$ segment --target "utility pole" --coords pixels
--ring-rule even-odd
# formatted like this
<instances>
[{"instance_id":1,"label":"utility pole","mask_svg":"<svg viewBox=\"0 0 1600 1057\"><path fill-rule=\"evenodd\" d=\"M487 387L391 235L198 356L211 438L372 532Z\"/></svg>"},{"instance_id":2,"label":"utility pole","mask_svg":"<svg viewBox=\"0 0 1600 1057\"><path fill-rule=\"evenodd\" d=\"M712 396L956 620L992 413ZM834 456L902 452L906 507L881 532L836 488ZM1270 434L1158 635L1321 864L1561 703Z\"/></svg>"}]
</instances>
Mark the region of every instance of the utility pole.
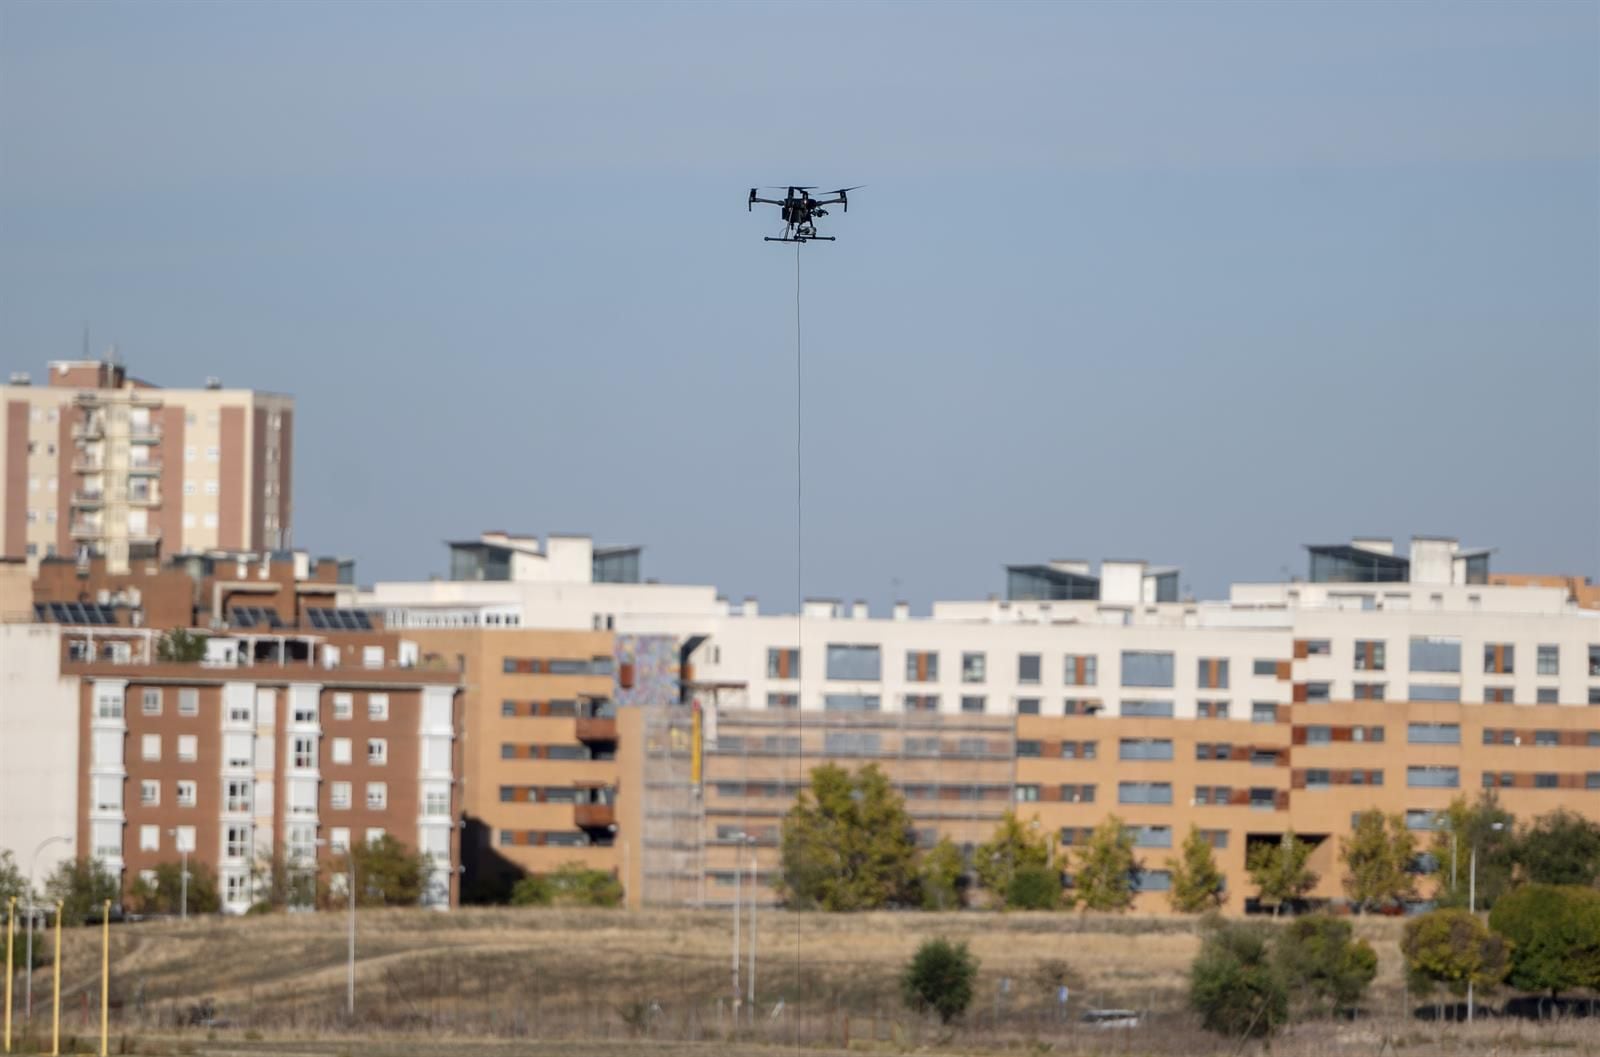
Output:
<instances>
[{"instance_id":1,"label":"utility pole","mask_svg":"<svg viewBox=\"0 0 1600 1057\"><path fill-rule=\"evenodd\" d=\"M747 984L747 1000L750 1007L750 1015L753 1026L756 1015L756 969L757 947L757 859L755 838L749 837L750 863L750 886L749 913L750 917L749 932L749 968Z\"/></svg>"},{"instance_id":2,"label":"utility pole","mask_svg":"<svg viewBox=\"0 0 1600 1057\"><path fill-rule=\"evenodd\" d=\"M741 946L740 941L741 911L741 886L742 874L741 865L738 861L736 852L733 875L734 884L732 964L732 1010L734 1022L737 1023L737 1015L741 1000L740 971ZM744 835L740 834L741 842Z\"/></svg>"},{"instance_id":3,"label":"utility pole","mask_svg":"<svg viewBox=\"0 0 1600 1057\"><path fill-rule=\"evenodd\" d=\"M346 847L349 872L348 948L347 975L347 1018L350 1023L354 1023L355 1000L356 915L356 868L353 855L353 842Z\"/></svg>"}]
</instances>

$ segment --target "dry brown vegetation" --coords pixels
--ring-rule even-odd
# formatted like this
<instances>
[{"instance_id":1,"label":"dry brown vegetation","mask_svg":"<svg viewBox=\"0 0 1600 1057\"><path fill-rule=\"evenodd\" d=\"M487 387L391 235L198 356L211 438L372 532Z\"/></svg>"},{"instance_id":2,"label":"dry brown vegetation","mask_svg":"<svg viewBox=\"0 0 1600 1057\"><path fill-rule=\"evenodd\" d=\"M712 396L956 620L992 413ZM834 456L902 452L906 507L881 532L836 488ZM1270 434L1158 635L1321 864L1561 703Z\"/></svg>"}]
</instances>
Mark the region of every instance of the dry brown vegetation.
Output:
<instances>
[{"instance_id":1,"label":"dry brown vegetation","mask_svg":"<svg viewBox=\"0 0 1600 1057\"><path fill-rule=\"evenodd\" d=\"M140 1052L361 1054L564 1055L790 1051L799 1045L817 1053L931 1049L937 1052L1232 1053L1234 1044L1202 1035L1183 1006L1187 969L1199 945L1198 921L1044 914L762 914L759 942L758 1016L732 1019L729 915L725 913L472 908L449 914L397 910L360 913L356 1024L344 1022L345 920L341 915L286 915L113 926L113 1032ZM1398 920L1368 918L1355 924L1381 956L1365 1019L1296 1026L1272 1045L1274 1054L1600 1053L1595 1021L1543 1026L1507 1020L1466 1027L1418 1021L1403 990ZM960 1027L948 1033L909 1017L899 1003L897 974L919 940L937 933L969 942L982 963L977 1000ZM65 961L67 1029L81 1035L97 1024L98 929L69 933ZM1134 1007L1150 1014L1146 1025L1129 1033L1082 1026L1075 1014L1094 1006ZM186 1026L192 1008L208 998L223 1026ZM1069 1017L1055 1005L1056 980L1064 973L1072 991ZM49 970L35 977L36 1015L48 1000Z\"/></svg>"}]
</instances>

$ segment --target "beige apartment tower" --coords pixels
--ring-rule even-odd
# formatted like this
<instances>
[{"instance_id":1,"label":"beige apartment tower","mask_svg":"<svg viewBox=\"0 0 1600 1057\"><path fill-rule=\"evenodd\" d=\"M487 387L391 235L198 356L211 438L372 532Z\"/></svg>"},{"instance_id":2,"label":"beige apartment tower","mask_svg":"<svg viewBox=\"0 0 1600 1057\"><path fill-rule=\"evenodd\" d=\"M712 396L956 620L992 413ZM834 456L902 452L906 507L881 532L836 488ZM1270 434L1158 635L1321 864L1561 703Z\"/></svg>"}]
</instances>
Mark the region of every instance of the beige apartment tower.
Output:
<instances>
[{"instance_id":1,"label":"beige apartment tower","mask_svg":"<svg viewBox=\"0 0 1600 1057\"><path fill-rule=\"evenodd\" d=\"M126 572L130 563L203 550L276 551L292 545L291 487L293 403L291 396L224 388L213 379L199 389L163 389L131 377L120 362L84 360L51 362L44 386L19 373L0 389L0 465L5 471L0 497L0 558L25 559L31 566L47 556L101 555L112 572Z\"/></svg>"}]
</instances>

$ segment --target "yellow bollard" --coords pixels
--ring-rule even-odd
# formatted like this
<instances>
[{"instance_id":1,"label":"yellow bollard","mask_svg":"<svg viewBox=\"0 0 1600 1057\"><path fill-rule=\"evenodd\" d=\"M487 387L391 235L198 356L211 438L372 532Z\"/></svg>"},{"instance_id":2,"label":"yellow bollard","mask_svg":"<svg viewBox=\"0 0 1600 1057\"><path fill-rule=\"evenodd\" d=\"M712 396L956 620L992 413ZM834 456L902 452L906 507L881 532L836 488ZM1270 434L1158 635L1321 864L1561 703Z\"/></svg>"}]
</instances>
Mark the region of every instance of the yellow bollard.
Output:
<instances>
[{"instance_id":1,"label":"yellow bollard","mask_svg":"<svg viewBox=\"0 0 1600 1057\"><path fill-rule=\"evenodd\" d=\"M15 911L16 897L10 897L8 908L6 966L4 1026L4 1047L6 1053L10 1053L12 1048L13 967Z\"/></svg>"},{"instance_id":2,"label":"yellow bollard","mask_svg":"<svg viewBox=\"0 0 1600 1057\"><path fill-rule=\"evenodd\" d=\"M100 1057L108 1057L109 975L109 913L112 905L111 900L105 900L103 906L101 1001L101 1024Z\"/></svg>"},{"instance_id":3,"label":"yellow bollard","mask_svg":"<svg viewBox=\"0 0 1600 1057\"><path fill-rule=\"evenodd\" d=\"M52 1042L51 1057L59 1057L60 1025L60 1002L62 973L61 956L61 933L62 901L58 900L56 904L54 969L54 986Z\"/></svg>"}]
</instances>

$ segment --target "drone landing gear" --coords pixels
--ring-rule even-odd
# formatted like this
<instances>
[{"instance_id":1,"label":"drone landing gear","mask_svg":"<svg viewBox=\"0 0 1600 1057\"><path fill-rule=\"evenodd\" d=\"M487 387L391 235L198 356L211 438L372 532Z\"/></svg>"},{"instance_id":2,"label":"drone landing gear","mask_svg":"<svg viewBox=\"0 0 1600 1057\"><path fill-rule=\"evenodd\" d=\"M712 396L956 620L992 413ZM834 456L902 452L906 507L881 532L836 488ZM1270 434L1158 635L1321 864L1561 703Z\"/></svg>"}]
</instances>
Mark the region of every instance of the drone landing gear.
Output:
<instances>
[{"instance_id":1,"label":"drone landing gear","mask_svg":"<svg viewBox=\"0 0 1600 1057\"><path fill-rule=\"evenodd\" d=\"M773 242L796 243L803 243L811 241L835 241L837 237L814 235L809 236L793 237L765 237L763 241Z\"/></svg>"}]
</instances>

